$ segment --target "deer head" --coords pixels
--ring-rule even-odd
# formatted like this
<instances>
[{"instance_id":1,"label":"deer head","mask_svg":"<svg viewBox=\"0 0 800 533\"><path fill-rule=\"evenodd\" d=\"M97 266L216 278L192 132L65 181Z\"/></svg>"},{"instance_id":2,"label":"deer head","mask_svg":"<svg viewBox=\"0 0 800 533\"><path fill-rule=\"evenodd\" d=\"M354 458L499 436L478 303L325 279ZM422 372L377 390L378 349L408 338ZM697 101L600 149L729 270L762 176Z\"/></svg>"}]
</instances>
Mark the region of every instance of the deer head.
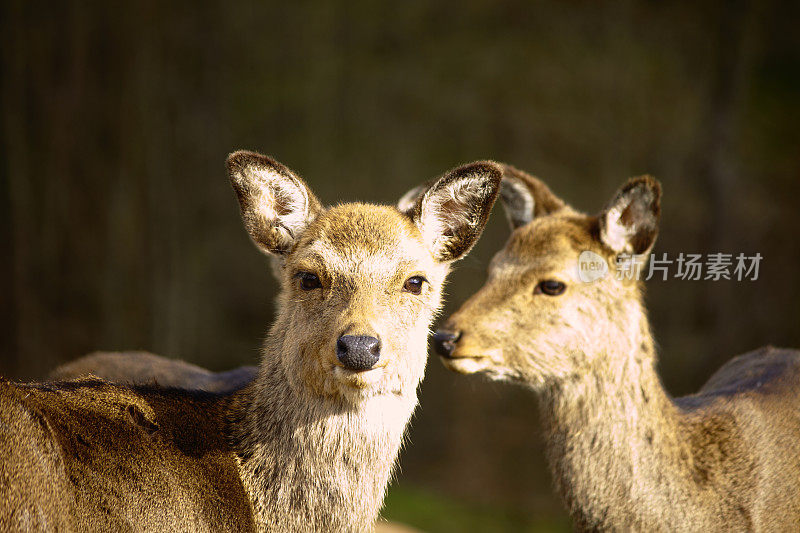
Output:
<instances>
[{"instance_id":1,"label":"deer head","mask_svg":"<svg viewBox=\"0 0 800 533\"><path fill-rule=\"evenodd\" d=\"M634 264L643 265L655 241L660 211L660 184L649 176L630 179L597 216L590 216L579 213L554 196L545 185L531 176L506 167L501 198L513 230L507 244L492 258L486 284L451 316L434 338L436 348L447 368L462 373L482 372L497 378L523 381L536 387L556 383L585 373L590 365L612 365L626 339L638 338L645 317L641 302L641 282L620 270L619 258L629 257ZM579 271L587 257L596 263L591 268L605 269L605 275L585 276Z\"/></svg>"},{"instance_id":2,"label":"deer head","mask_svg":"<svg viewBox=\"0 0 800 533\"><path fill-rule=\"evenodd\" d=\"M290 384L297 391L322 397L357 399L382 394L402 394L415 388L424 373L428 328L441 303L442 286L452 262L464 256L480 236L500 186L501 170L492 162L479 162L456 168L425 188L415 190L412 198L405 197L399 207L350 203L324 209L303 180L290 170L267 156L241 150L228 156L229 175L240 204L244 225L258 249L279 258L278 274L281 284L278 315L271 338L276 339L270 352L279 354L279 362Z\"/></svg>"}]
</instances>

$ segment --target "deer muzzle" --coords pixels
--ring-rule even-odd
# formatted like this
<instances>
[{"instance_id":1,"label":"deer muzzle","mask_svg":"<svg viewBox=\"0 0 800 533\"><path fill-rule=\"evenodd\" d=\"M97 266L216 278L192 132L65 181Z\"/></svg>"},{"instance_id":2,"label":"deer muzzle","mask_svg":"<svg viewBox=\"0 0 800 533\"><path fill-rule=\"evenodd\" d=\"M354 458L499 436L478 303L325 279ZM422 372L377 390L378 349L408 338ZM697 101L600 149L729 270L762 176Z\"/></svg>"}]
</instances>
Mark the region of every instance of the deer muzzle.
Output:
<instances>
[{"instance_id":1,"label":"deer muzzle","mask_svg":"<svg viewBox=\"0 0 800 533\"><path fill-rule=\"evenodd\" d=\"M371 336L349 335L343 335L337 341L336 350L337 358L346 369L354 371L364 371L372 369L380 359L381 343L379 339Z\"/></svg>"},{"instance_id":2,"label":"deer muzzle","mask_svg":"<svg viewBox=\"0 0 800 533\"><path fill-rule=\"evenodd\" d=\"M461 336L461 332L459 331L438 330L433 336L433 345L436 352L443 357L451 357L456 348L456 344Z\"/></svg>"}]
</instances>

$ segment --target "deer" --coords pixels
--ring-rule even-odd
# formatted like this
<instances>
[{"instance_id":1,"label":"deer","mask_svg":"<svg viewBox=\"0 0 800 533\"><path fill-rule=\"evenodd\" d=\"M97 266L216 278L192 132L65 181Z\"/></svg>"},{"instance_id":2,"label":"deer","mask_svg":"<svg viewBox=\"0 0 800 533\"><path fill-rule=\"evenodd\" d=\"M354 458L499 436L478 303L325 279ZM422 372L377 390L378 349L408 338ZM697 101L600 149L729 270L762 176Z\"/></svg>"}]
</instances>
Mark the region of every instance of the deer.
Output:
<instances>
[{"instance_id":1,"label":"deer","mask_svg":"<svg viewBox=\"0 0 800 533\"><path fill-rule=\"evenodd\" d=\"M227 167L246 230L257 248L278 258L281 282L277 316L264 342L257 375L248 385L229 393L115 384L92 377L63 382L25 383L0 382L0 530L36 529L90 531L365 531L373 528L410 418L417 405L417 390L425 371L429 328L441 305L443 284L453 262L466 255L480 235L499 190L502 171L488 160L458 167L439 178L409 207L348 203L325 208L297 174L268 156L242 150L228 156Z\"/></svg>"},{"instance_id":2,"label":"deer","mask_svg":"<svg viewBox=\"0 0 800 533\"><path fill-rule=\"evenodd\" d=\"M800 516L800 351L767 346L735 357L719 369L697 393L675 399L666 392L656 371L656 350L643 299L644 282L626 269L626 258L643 263L650 254L657 236L660 215L661 185L648 175L629 179L597 215L585 215L566 204L541 181L515 167L505 166L500 198L513 231L504 247L491 259L485 284L448 318L434 336L433 346L447 368L459 374L483 374L491 379L523 385L537 395L547 457L556 489L565 503L577 531L796 531ZM579 256L586 251L599 258L598 275L580 277Z\"/></svg>"},{"instance_id":3,"label":"deer","mask_svg":"<svg viewBox=\"0 0 800 533\"><path fill-rule=\"evenodd\" d=\"M131 351L111 352L97 351L60 365L47 375L50 380L63 381L93 376L110 382L137 385L148 385L163 388L173 388L222 393L232 393L250 383L257 375L258 367L250 365L241 366L231 370L215 372L183 360L163 356L144 351ZM413 533L417 530L407 525L394 521L387 521L380 516L374 526L374 533Z\"/></svg>"}]
</instances>

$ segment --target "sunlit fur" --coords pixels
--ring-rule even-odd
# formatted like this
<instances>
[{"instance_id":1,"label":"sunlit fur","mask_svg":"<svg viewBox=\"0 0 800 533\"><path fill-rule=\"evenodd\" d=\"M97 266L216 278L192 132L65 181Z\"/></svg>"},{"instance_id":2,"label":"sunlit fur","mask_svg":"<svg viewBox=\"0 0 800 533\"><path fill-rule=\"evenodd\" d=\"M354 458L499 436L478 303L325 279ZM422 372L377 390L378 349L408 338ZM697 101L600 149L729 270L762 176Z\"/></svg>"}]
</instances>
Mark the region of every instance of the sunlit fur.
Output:
<instances>
[{"instance_id":1,"label":"sunlit fur","mask_svg":"<svg viewBox=\"0 0 800 533\"><path fill-rule=\"evenodd\" d=\"M655 238L653 223L657 221L659 187L650 177L632 183L598 216L585 216L566 206L514 229L505 247L492 259L486 284L449 318L443 329L462 334L451 357L441 359L450 369L463 373L483 372L494 378L524 383L539 394L548 455L555 482L579 530L650 531L795 531L800 515L800 352L766 347L739 357L722 367L698 394L673 400L663 389L655 370L656 356L639 281L615 279L616 250L649 250ZM577 274L578 255L588 249L604 257L612 268L606 278L588 284L580 281ZM566 282L566 292L552 297L535 289L543 279ZM639 202L635 212L619 215L631 201ZM629 228L613 227L625 221Z\"/></svg>"},{"instance_id":2,"label":"sunlit fur","mask_svg":"<svg viewBox=\"0 0 800 533\"><path fill-rule=\"evenodd\" d=\"M451 262L465 255L481 233L499 188L501 170L490 162L461 166L439 179L404 214L394 207L355 203L324 209L301 179L277 161L251 152L237 152L228 159L229 174L250 236L261 250L280 256L275 267L281 283L277 318L266 340L257 376L244 388L215 395L181 389L115 386L96 379L57 384L0 384L0 529L196 531L367 531L374 526L408 420L417 404L416 392L425 368L428 328L441 303L442 286ZM336 357L336 341L343 334L376 336L382 344L379 360L373 369L356 372L345 369ZM471 192L446 211L430 209L428 203L454 197L450 188L462 186L468 179ZM321 287L303 291L296 274L310 271L321 279ZM420 295L404 291L404 282L413 275L426 278ZM454 230L446 236L420 230L437 225Z\"/></svg>"}]
</instances>

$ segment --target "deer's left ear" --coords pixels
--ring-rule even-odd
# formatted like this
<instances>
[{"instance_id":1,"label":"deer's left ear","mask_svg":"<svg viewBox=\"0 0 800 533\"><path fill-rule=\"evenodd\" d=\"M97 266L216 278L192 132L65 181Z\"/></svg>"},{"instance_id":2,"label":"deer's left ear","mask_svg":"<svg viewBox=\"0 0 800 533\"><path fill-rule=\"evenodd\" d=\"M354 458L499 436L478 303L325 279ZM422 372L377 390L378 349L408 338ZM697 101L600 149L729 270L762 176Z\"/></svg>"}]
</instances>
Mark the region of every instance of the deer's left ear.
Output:
<instances>
[{"instance_id":1,"label":"deer's left ear","mask_svg":"<svg viewBox=\"0 0 800 533\"><path fill-rule=\"evenodd\" d=\"M512 230L527 224L537 217L549 215L562 209L567 205L559 198L539 179L510 165L502 164L503 174L503 179L500 192L500 199Z\"/></svg>"},{"instance_id":2,"label":"deer's left ear","mask_svg":"<svg viewBox=\"0 0 800 533\"><path fill-rule=\"evenodd\" d=\"M641 176L629 180L617 193L598 218L600 239L609 248L616 253L645 254L649 253L657 237L660 212L661 187L658 181L649 176Z\"/></svg>"},{"instance_id":3,"label":"deer's left ear","mask_svg":"<svg viewBox=\"0 0 800 533\"><path fill-rule=\"evenodd\" d=\"M398 207L410 216L421 232L424 240L436 260L442 262L453 261L462 257L470 250L482 233L499 190L502 172L498 165L489 161L482 161L458 167L440 178L423 192L415 190L410 191L401 201ZM417 198L413 204L410 198Z\"/></svg>"}]
</instances>

